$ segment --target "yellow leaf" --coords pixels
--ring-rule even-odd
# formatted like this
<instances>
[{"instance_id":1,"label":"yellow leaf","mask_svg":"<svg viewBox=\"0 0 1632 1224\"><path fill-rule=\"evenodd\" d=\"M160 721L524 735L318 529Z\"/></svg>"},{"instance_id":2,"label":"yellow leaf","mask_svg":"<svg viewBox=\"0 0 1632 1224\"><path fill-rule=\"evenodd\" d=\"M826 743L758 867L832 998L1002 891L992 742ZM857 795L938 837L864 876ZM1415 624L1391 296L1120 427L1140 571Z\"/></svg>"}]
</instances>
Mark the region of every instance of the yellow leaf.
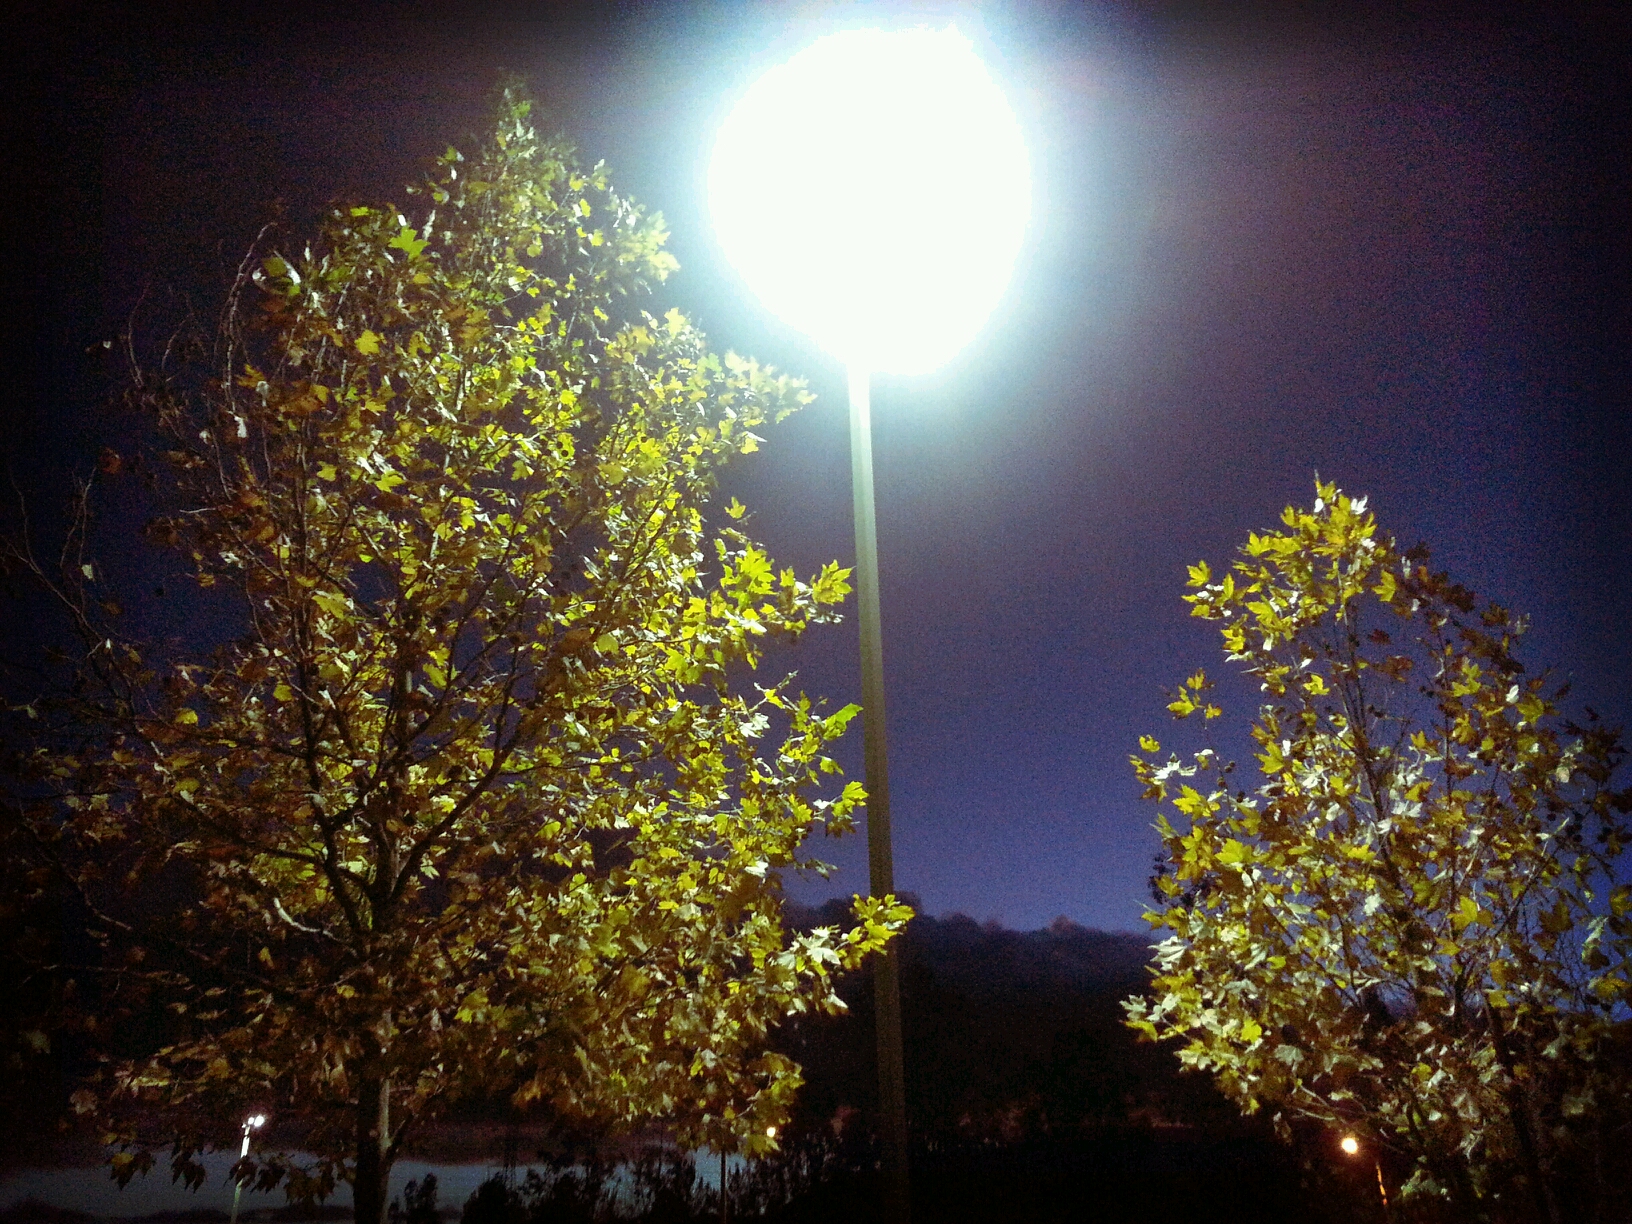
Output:
<instances>
[{"instance_id":1,"label":"yellow leaf","mask_svg":"<svg viewBox=\"0 0 1632 1224\"><path fill-rule=\"evenodd\" d=\"M1454 930L1461 931L1479 918L1479 907L1473 897L1465 896L1460 899L1458 912L1451 915L1451 922Z\"/></svg>"},{"instance_id":2,"label":"yellow leaf","mask_svg":"<svg viewBox=\"0 0 1632 1224\"><path fill-rule=\"evenodd\" d=\"M365 330L357 339L355 343L358 352L367 355L378 354L380 337L371 330Z\"/></svg>"},{"instance_id":3,"label":"yellow leaf","mask_svg":"<svg viewBox=\"0 0 1632 1224\"><path fill-rule=\"evenodd\" d=\"M198 714L190 708L184 708L175 713L173 721L179 725L196 725L198 722Z\"/></svg>"}]
</instances>

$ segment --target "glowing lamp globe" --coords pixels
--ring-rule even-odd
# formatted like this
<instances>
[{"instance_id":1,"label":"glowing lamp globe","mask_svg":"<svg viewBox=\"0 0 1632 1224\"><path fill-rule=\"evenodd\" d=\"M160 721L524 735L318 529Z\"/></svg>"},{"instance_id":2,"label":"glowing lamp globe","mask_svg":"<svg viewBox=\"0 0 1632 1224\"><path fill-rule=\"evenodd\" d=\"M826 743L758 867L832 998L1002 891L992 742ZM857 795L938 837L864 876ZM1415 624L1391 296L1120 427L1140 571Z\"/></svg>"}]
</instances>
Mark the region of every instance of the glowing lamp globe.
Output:
<instances>
[{"instance_id":1,"label":"glowing lamp globe","mask_svg":"<svg viewBox=\"0 0 1632 1224\"><path fill-rule=\"evenodd\" d=\"M720 129L708 173L709 204L724 253L768 308L856 370L920 373L944 364L984 326L1010 279L1031 208L1030 165L1017 118L966 37L951 29L851 30L823 37L762 77L746 91Z\"/></svg>"}]
</instances>

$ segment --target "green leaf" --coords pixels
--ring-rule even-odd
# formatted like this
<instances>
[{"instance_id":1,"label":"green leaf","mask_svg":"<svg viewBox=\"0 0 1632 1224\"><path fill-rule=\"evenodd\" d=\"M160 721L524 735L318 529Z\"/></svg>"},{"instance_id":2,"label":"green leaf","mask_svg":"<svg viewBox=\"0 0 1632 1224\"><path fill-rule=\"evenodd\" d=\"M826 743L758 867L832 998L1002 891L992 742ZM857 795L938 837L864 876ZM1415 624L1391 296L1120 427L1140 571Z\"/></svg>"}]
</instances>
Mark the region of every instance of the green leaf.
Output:
<instances>
[{"instance_id":1,"label":"green leaf","mask_svg":"<svg viewBox=\"0 0 1632 1224\"><path fill-rule=\"evenodd\" d=\"M1181 691L1179 695L1173 701L1168 704L1167 709L1180 719L1185 718L1199 708L1187 693Z\"/></svg>"},{"instance_id":2,"label":"green leaf","mask_svg":"<svg viewBox=\"0 0 1632 1224\"><path fill-rule=\"evenodd\" d=\"M1463 896L1459 902L1457 911L1451 918L1453 929L1459 932L1479 919L1479 907L1477 901L1469 896Z\"/></svg>"},{"instance_id":3,"label":"green leaf","mask_svg":"<svg viewBox=\"0 0 1632 1224\"><path fill-rule=\"evenodd\" d=\"M402 250L407 254L410 260L418 258L428 243L418 237L417 232L411 227L403 226L397 236L387 245L391 248Z\"/></svg>"},{"instance_id":4,"label":"green leaf","mask_svg":"<svg viewBox=\"0 0 1632 1224\"><path fill-rule=\"evenodd\" d=\"M1216 856L1219 862L1232 866L1237 866L1245 862L1250 862L1253 857L1251 848L1238 840L1231 839L1226 841Z\"/></svg>"}]
</instances>

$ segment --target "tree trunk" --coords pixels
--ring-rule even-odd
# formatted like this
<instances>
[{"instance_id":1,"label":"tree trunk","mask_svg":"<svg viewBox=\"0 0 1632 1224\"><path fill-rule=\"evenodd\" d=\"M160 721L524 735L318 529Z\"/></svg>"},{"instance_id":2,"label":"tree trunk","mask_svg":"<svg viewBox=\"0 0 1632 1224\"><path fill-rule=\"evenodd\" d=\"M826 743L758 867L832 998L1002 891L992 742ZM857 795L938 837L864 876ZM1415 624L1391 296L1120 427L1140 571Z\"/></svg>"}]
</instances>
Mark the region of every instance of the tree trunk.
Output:
<instances>
[{"instance_id":1,"label":"tree trunk","mask_svg":"<svg viewBox=\"0 0 1632 1224\"><path fill-rule=\"evenodd\" d=\"M1506 1094L1510 1113L1537 1215L1551 1224L1562 1224L1562 1218L1551 1185L1542 1166L1529 1100L1516 1074L1516 1060L1498 1008L1488 1007L1495 1052L1507 1078Z\"/></svg>"},{"instance_id":2,"label":"tree trunk","mask_svg":"<svg viewBox=\"0 0 1632 1224\"><path fill-rule=\"evenodd\" d=\"M387 1181L390 1169L389 1150L389 1080L381 1077L364 1077L360 1084L357 1111L356 1154L353 1189L355 1224L385 1224L387 1205Z\"/></svg>"}]
</instances>

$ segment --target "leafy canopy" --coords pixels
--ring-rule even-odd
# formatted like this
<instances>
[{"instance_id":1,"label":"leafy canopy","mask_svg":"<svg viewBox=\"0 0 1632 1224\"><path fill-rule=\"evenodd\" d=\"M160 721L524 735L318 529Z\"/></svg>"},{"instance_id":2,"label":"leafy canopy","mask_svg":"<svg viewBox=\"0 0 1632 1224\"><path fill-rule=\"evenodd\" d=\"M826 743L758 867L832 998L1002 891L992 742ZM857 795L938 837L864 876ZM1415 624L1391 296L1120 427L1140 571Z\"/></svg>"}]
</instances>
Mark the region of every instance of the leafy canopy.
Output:
<instances>
[{"instance_id":1,"label":"leafy canopy","mask_svg":"<svg viewBox=\"0 0 1632 1224\"><path fill-rule=\"evenodd\" d=\"M1181 759L1145 736L1132 765L1158 815L1163 849L1149 921L1162 931L1150 996L1126 1003L1130 1023L1148 1037L1175 1041L1184 1064L1210 1072L1242 1106L1364 1131L1412 1163L1415 1188L1450 1195L1471 1211L1519 1168L1533 1190L1558 1179L1591 1140L1582 1118L1624 1099L1628 1084L1603 1055L1631 996L1632 900L1623 863L1632 793L1609 786L1621 748L1611 732L1562 722L1545 678L1527 674L1516 654L1524 622L1428 569L1426 550L1401 551L1359 500L1318 482L1313 510L1286 509L1281 531L1251 535L1228 571L1216 577L1204 561L1190 569L1192 614L1219 623L1226 660L1257 682L1264 696L1251 732L1260 780L1250 793L1212 746ZM1177 718L1220 718L1203 671L1182 683L1168 708Z\"/></svg>"},{"instance_id":2,"label":"leafy canopy","mask_svg":"<svg viewBox=\"0 0 1632 1224\"><path fill-rule=\"evenodd\" d=\"M96 950L57 971L73 981L63 1023L91 1036L130 1016L161 1033L138 1052L111 1050L75 1105L105 1118L121 1178L150 1165L153 1145L174 1141L177 1172L201 1178L195 1152L236 1142L238 1118L264 1108L280 1140L320 1158L314 1167L267 1157L261 1179L307 1195L353 1179L361 1218L378 1219L384 1172L407 1138L458 1098L497 1089L618 1124L667 1119L685 1142L765 1150L800 1081L796 1065L764 1048L768 1025L793 1011L840 1008L832 976L884 945L908 915L891 897L857 900L855 926L792 935L780 925L780 870L821 867L803 847L812 830L847 831L862 789L819 798L820 779L839 771L827 751L857 707L827 712L783 681L749 682L768 640L836 619L849 573L832 563L806 580L778 567L742 529L738 503L718 525L706 513L719 466L758 447L754 429L809 402L802 385L731 353L718 358L678 310L656 319L636 304L675 267L663 226L532 129L525 100L507 92L496 128L472 161L450 148L421 187L415 219L391 206L336 207L311 247L246 265L205 369L139 374L132 395L166 435L175 506L151 527L208 594L201 642L144 647L102 622L113 606L77 536L62 576L16 552L70 607L83 640L70 693L12 702L18 754L11 847L47 865L89 916Z\"/></svg>"}]
</instances>

